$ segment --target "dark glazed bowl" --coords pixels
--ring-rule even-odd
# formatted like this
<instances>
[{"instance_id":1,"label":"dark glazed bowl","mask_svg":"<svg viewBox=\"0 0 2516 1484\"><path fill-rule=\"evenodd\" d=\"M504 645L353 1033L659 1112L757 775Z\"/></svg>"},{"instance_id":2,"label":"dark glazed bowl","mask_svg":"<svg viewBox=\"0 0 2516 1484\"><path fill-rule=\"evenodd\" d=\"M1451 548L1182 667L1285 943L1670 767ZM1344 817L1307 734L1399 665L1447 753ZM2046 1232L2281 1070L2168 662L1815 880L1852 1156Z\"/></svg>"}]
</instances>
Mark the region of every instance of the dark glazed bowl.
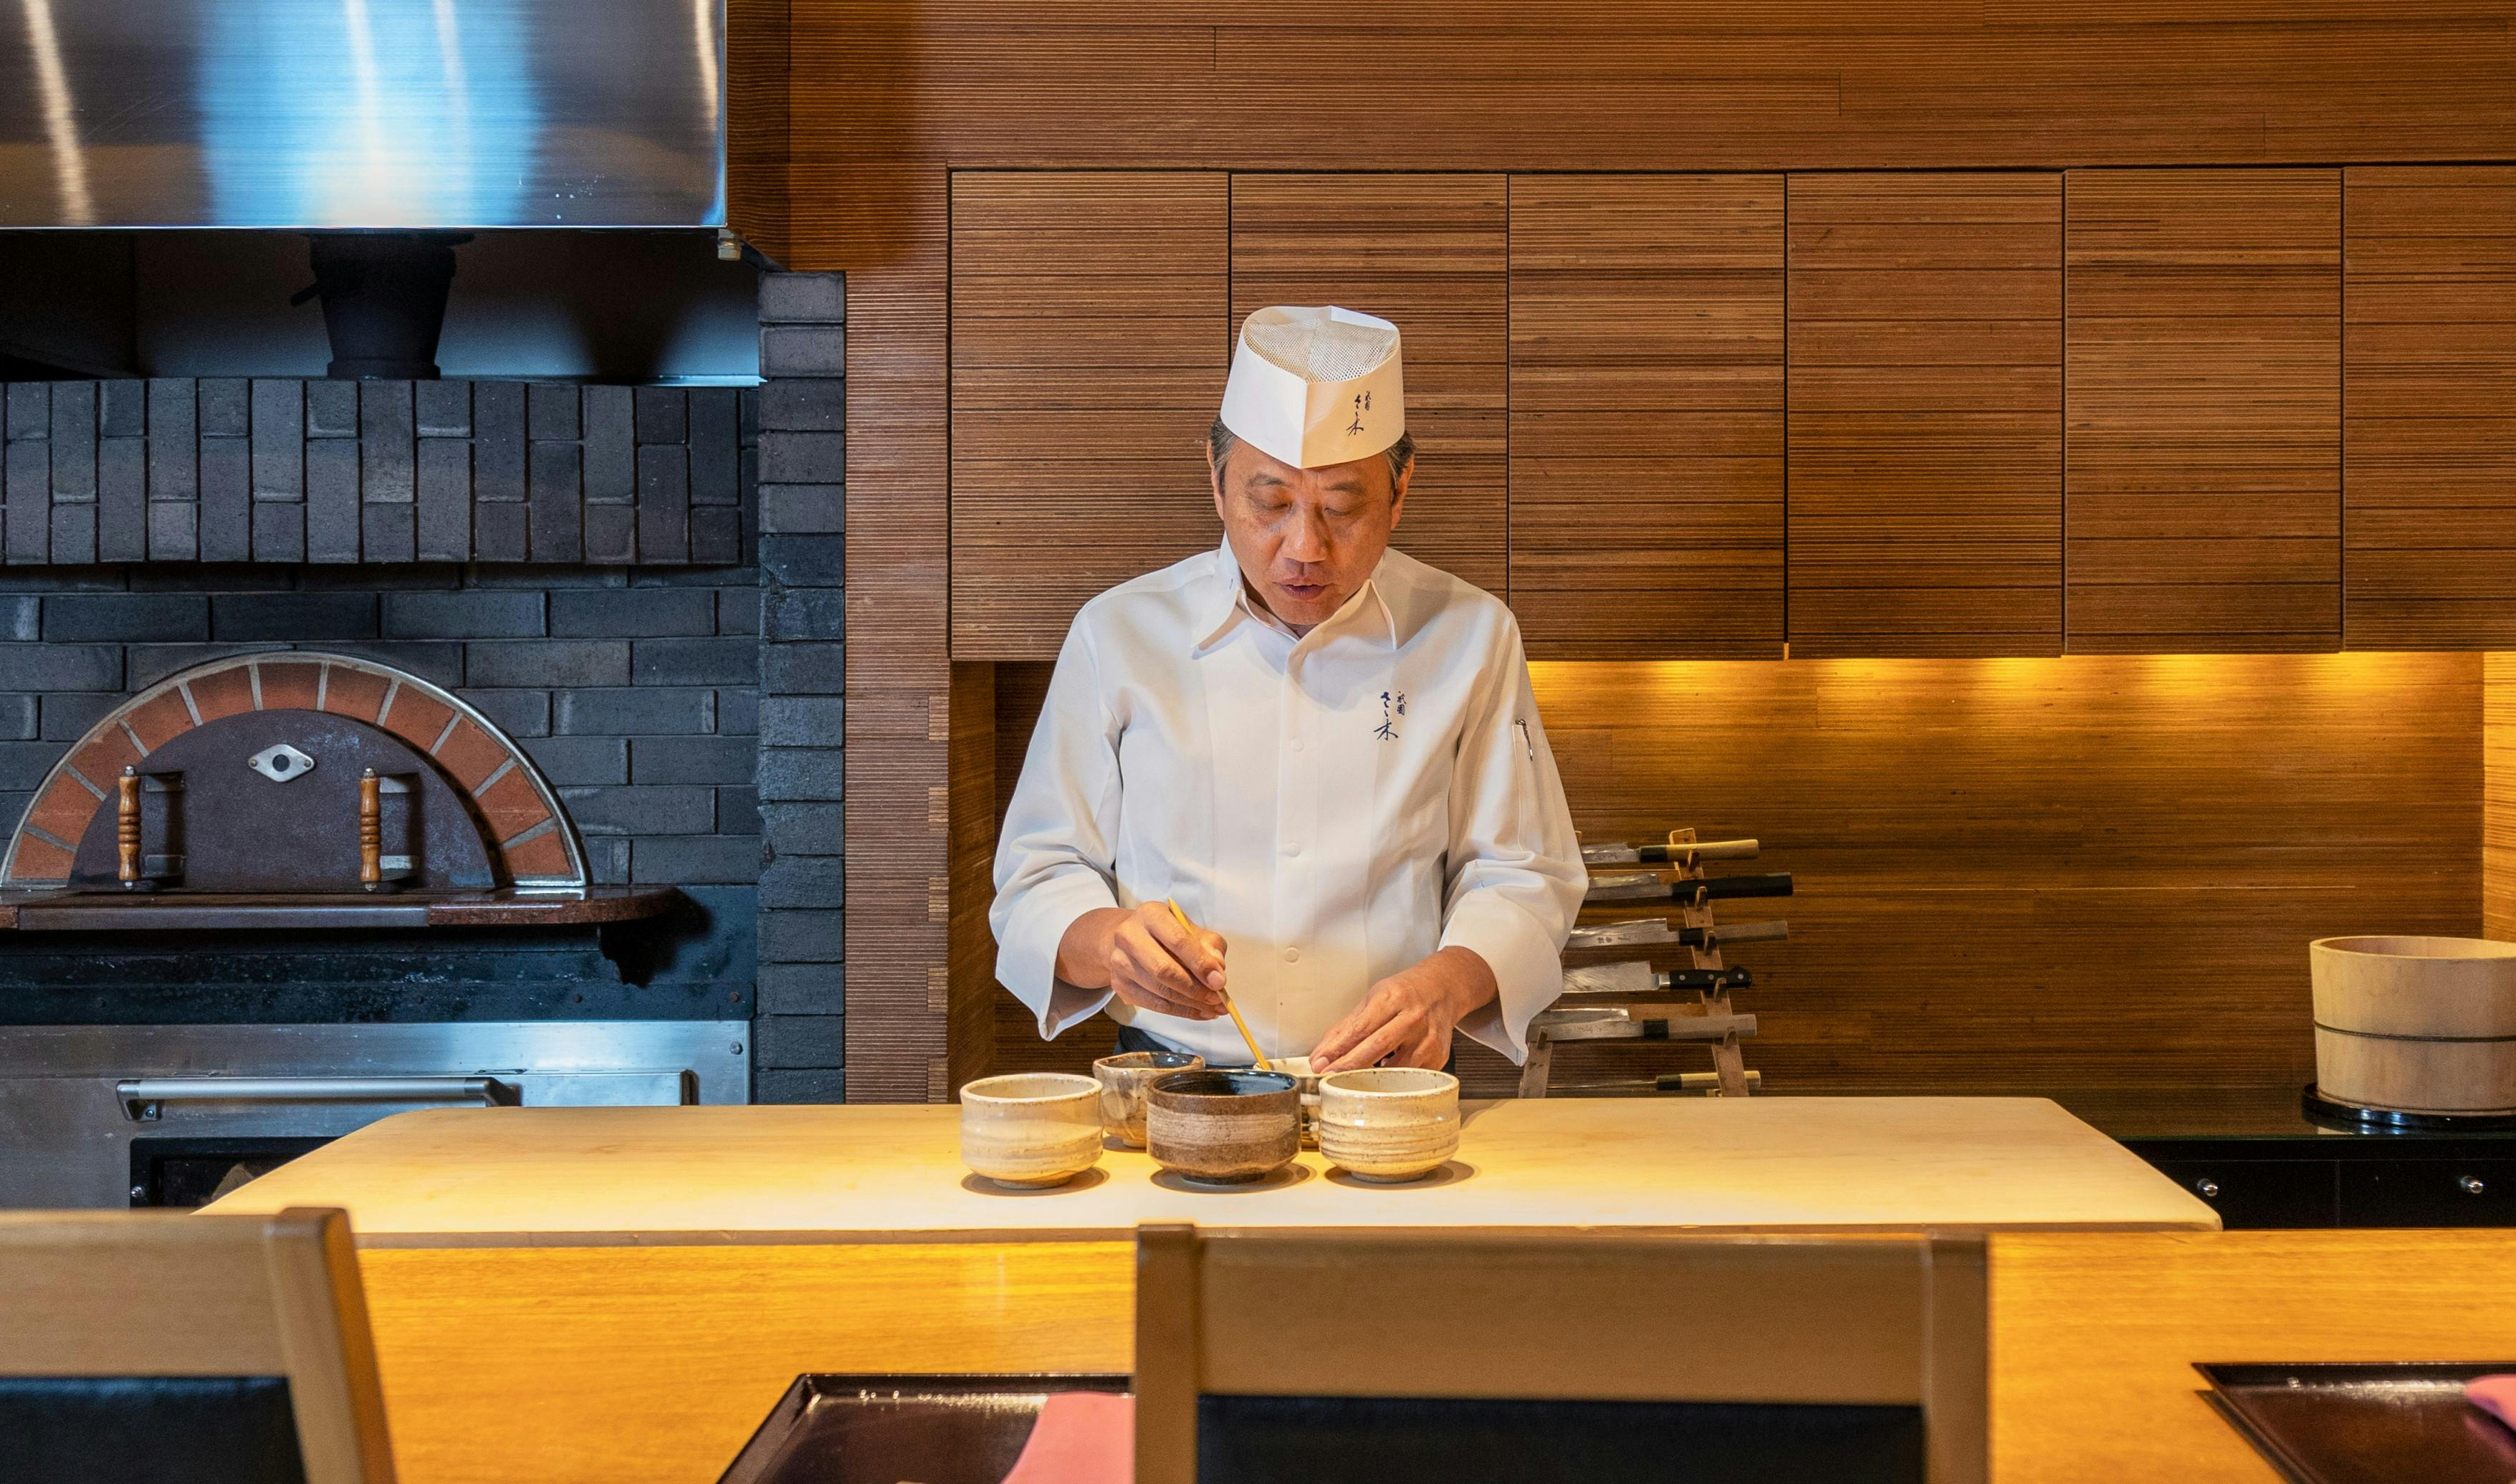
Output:
<instances>
[{"instance_id":1,"label":"dark glazed bowl","mask_svg":"<svg viewBox=\"0 0 2516 1484\"><path fill-rule=\"evenodd\" d=\"M1294 1079L1279 1074L1211 1069L1174 1073L1153 1081L1147 1090L1148 1149L1156 1164L1184 1178L1203 1183L1228 1184L1259 1180L1294 1160L1300 1145L1300 1106Z\"/></svg>"}]
</instances>

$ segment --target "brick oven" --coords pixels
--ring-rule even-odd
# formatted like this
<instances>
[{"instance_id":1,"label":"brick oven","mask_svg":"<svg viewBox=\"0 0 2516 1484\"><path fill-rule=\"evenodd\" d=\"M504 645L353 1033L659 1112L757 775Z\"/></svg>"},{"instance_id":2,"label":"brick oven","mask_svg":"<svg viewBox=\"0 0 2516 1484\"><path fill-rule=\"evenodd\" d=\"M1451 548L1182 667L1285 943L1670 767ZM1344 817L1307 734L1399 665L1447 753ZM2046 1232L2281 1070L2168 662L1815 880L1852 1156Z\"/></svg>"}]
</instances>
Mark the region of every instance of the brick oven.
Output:
<instances>
[{"instance_id":1,"label":"brick oven","mask_svg":"<svg viewBox=\"0 0 2516 1484\"><path fill-rule=\"evenodd\" d=\"M842 689L838 495L841 287L834 276L764 276L761 386L644 386L482 380L63 379L7 383L0 488L0 818L12 827L0 888L0 1205L192 1204L227 1182L396 1110L452 1103L833 1100L843 1095L839 892ZM290 783L253 771L276 747L313 761ZM371 768L380 782L362 821L359 783Z\"/></svg>"}]
</instances>

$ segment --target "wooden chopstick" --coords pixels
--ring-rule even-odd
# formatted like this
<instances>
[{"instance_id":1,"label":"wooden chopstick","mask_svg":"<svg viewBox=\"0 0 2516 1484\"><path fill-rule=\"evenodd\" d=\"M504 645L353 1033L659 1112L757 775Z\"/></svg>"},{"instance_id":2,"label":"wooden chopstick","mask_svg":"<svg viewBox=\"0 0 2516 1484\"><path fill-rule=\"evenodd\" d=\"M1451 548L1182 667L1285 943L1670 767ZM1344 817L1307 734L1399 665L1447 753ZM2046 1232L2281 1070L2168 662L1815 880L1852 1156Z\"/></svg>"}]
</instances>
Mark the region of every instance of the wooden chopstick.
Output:
<instances>
[{"instance_id":1,"label":"wooden chopstick","mask_svg":"<svg viewBox=\"0 0 2516 1484\"><path fill-rule=\"evenodd\" d=\"M1250 1030L1227 992L1222 992L1228 1013L1252 1053L1254 1066L1257 1071L1266 1072L1273 1070ZM1165 898L1165 902L1175 919L1184 930L1194 933L1195 929L1174 899Z\"/></svg>"}]
</instances>

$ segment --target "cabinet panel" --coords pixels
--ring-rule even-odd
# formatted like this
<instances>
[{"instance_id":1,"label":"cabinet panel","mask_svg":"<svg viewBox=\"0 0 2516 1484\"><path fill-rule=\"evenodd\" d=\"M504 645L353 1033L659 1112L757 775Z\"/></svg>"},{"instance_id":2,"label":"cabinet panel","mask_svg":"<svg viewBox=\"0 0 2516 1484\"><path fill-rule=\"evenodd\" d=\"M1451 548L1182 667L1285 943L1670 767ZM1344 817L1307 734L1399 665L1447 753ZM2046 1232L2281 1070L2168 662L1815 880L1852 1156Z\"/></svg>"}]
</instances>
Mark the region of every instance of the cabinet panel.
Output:
<instances>
[{"instance_id":1,"label":"cabinet panel","mask_svg":"<svg viewBox=\"0 0 2516 1484\"><path fill-rule=\"evenodd\" d=\"M2219 1160L2158 1158L2135 1146L2160 1172L2212 1207L2229 1230L2329 1228L2336 1224L2336 1164L2327 1160Z\"/></svg>"},{"instance_id":2,"label":"cabinet panel","mask_svg":"<svg viewBox=\"0 0 2516 1484\"><path fill-rule=\"evenodd\" d=\"M2346 172L2345 579L2345 640L2352 649L2516 647L2516 168L2447 167L2353 167Z\"/></svg>"},{"instance_id":3,"label":"cabinet panel","mask_svg":"<svg viewBox=\"0 0 2516 1484\"><path fill-rule=\"evenodd\" d=\"M1402 329L1409 431L1418 443L1418 464L1395 546L1497 595L1505 594L1507 228L1505 178L1499 175L1315 174L1236 174L1231 182L1231 326L1260 307L1333 304L1390 318Z\"/></svg>"},{"instance_id":4,"label":"cabinet panel","mask_svg":"<svg viewBox=\"0 0 2516 1484\"><path fill-rule=\"evenodd\" d=\"M1792 175L1788 202L1788 520L1789 639L1793 656L2054 655L2062 648L2062 183L2059 174Z\"/></svg>"},{"instance_id":5,"label":"cabinet panel","mask_svg":"<svg viewBox=\"0 0 2516 1484\"><path fill-rule=\"evenodd\" d=\"M2386 1227L2480 1227L2516 1226L2516 1159L2402 1160L2352 1162L2341 1166L2340 1222L2346 1226Z\"/></svg>"},{"instance_id":6,"label":"cabinet panel","mask_svg":"<svg viewBox=\"0 0 2516 1484\"><path fill-rule=\"evenodd\" d=\"M1200 446L1220 400L1230 345L1228 177L1221 173L961 172L952 177L950 315L952 656L961 659L1053 658L1074 611L1097 592L1219 541Z\"/></svg>"},{"instance_id":7,"label":"cabinet panel","mask_svg":"<svg viewBox=\"0 0 2516 1484\"><path fill-rule=\"evenodd\" d=\"M2067 174L2067 338L2066 648L2076 652L2320 651L2340 645L2340 177L2330 169L2076 170Z\"/></svg>"},{"instance_id":8,"label":"cabinet panel","mask_svg":"<svg viewBox=\"0 0 2516 1484\"><path fill-rule=\"evenodd\" d=\"M1782 178L1779 176L1516 176L1511 183L1511 596L1534 657L1780 657L1782 636Z\"/></svg>"}]
</instances>

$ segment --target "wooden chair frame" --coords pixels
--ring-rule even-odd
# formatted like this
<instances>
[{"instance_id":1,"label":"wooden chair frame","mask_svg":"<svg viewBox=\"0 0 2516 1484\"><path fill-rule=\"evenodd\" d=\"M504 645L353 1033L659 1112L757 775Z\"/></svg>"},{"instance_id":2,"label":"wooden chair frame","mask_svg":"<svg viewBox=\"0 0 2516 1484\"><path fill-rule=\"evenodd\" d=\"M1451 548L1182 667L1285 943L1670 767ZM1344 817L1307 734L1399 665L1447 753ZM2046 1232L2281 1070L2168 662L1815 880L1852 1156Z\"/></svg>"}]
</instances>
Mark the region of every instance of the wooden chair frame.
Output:
<instances>
[{"instance_id":1,"label":"wooden chair frame","mask_svg":"<svg viewBox=\"0 0 2516 1484\"><path fill-rule=\"evenodd\" d=\"M347 1212L326 1208L291 1208L270 1216L220 1216L166 1212L0 1212L0 1376L285 1376L308 1484L394 1484L395 1474L373 1344Z\"/></svg>"},{"instance_id":2,"label":"wooden chair frame","mask_svg":"<svg viewBox=\"0 0 2516 1484\"><path fill-rule=\"evenodd\" d=\"M1204 1394L1919 1405L1924 1417L1930 1484L1983 1484L1989 1474L1987 1256L1982 1236L1633 1236L1542 1231L1327 1231L1215 1229L1166 1223L1138 1228L1135 1390L1137 1484L1195 1484L1197 1397Z\"/></svg>"}]
</instances>

